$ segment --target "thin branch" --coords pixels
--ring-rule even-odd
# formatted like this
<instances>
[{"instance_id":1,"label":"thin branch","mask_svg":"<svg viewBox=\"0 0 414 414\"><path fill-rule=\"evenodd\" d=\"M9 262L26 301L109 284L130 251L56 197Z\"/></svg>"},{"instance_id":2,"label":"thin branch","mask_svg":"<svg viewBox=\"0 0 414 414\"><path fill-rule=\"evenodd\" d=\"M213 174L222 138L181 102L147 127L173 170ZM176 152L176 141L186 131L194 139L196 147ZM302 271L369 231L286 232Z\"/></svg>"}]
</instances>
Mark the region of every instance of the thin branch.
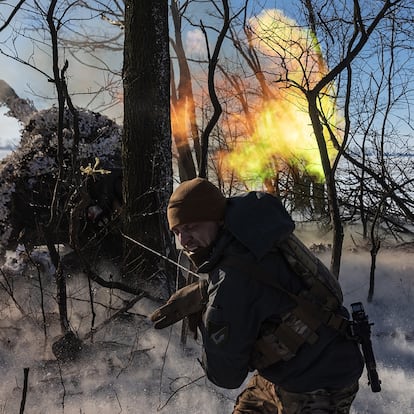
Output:
<instances>
[{"instance_id":1,"label":"thin branch","mask_svg":"<svg viewBox=\"0 0 414 414\"><path fill-rule=\"evenodd\" d=\"M395 2L391 2L390 0L386 0L383 6L373 20L369 27L361 32L360 39L354 47L350 49L344 59L337 64L328 74L321 79L313 89L313 93L319 93L324 87L332 82L338 74L342 72L358 55L368 41L372 33L386 14L392 7L400 2L400 0L396 0ZM357 29L354 35L358 34Z\"/></svg>"},{"instance_id":2,"label":"thin branch","mask_svg":"<svg viewBox=\"0 0 414 414\"><path fill-rule=\"evenodd\" d=\"M28 378L29 368L24 368L24 382L22 394L22 398L21 402L20 409L19 413L22 414L24 413L24 410L26 401L28 386Z\"/></svg>"},{"instance_id":3,"label":"thin branch","mask_svg":"<svg viewBox=\"0 0 414 414\"><path fill-rule=\"evenodd\" d=\"M181 386L171 394L164 404L157 407L157 411L160 411L167 406L170 400L179 392L183 389L197 382L201 379L205 377L207 375L203 375Z\"/></svg>"},{"instance_id":4,"label":"thin branch","mask_svg":"<svg viewBox=\"0 0 414 414\"><path fill-rule=\"evenodd\" d=\"M134 298L127 302L126 303L123 307L116 312L110 317L104 321L99 325L95 328L90 330L84 337L84 340L88 339L98 331L105 327L106 326L120 315L126 312L134 306L138 301L142 299L146 295L143 293L141 293Z\"/></svg>"},{"instance_id":5,"label":"thin branch","mask_svg":"<svg viewBox=\"0 0 414 414\"><path fill-rule=\"evenodd\" d=\"M12 59L17 62L26 66L27 66L45 76L49 82L52 82L52 77L48 74L30 63L16 56L13 56L5 52L4 50L0 49L0 54L1 54L6 57Z\"/></svg>"},{"instance_id":6,"label":"thin branch","mask_svg":"<svg viewBox=\"0 0 414 414\"><path fill-rule=\"evenodd\" d=\"M19 10L26 0L20 0L18 4L17 4L8 18L5 22L0 28L0 32L4 30L10 23L15 15Z\"/></svg>"}]
</instances>

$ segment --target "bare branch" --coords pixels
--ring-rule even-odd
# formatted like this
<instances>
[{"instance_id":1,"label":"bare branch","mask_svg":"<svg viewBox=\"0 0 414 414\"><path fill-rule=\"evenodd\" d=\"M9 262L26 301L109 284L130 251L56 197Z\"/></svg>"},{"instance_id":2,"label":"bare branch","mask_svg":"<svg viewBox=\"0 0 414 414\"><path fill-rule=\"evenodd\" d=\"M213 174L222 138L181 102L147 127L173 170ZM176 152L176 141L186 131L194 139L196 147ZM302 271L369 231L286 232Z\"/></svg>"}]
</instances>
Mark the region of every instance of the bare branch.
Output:
<instances>
[{"instance_id":1,"label":"bare branch","mask_svg":"<svg viewBox=\"0 0 414 414\"><path fill-rule=\"evenodd\" d=\"M314 93L319 93L322 89L332 82L338 75L340 73L355 59L366 44L369 40L370 36L384 17L392 8L394 6L400 2L400 0L397 0L393 2L389 0L385 0L383 6L367 29L361 32L359 40L355 46L349 50L347 54L344 59L340 62L325 76L321 79L313 89ZM358 35L356 30L354 36Z\"/></svg>"},{"instance_id":2,"label":"bare branch","mask_svg":"<svg viewBox=\"0 0 414 414\"><path fill-rule=\"evenodd\" d=\"M211 60L209 57L208 84L208 89L214 110L213 114L201 136L201 161L199 171L199 177L207 177L207 165L209 141L209 136L217 122L222 112L222 108L217 96L214 83L214 75L218 60L218 56L223 42L230 25L229 6L227 0L223 0L224 18L222 28L218 37L214 51Z\"/></svg>"},{"instance_id":3,"label":"bare branch","mask_svg":"<svg viewBox=\"0 0 414 414\"><path fill-rule=\"evenodd\" d=\"M4 30L10 23L23 4L24 4L26 0L20 0L19 2L14 8L12 12L9 16L7 20L5 22L0 28L0 32Z\"/></svg>"}]
</instances>

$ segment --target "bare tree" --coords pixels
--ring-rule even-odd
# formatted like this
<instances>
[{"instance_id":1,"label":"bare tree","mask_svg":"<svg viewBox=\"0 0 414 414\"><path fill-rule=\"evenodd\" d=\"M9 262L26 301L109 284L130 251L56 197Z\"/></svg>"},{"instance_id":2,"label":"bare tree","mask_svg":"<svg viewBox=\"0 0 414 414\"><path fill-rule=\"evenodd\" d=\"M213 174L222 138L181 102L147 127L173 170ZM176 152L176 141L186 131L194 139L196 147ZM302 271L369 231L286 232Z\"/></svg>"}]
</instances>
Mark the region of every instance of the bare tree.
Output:
<instances>
[{"instance_id":1,"label":"bare tree","mask_svg":"<svg viewBox=\"0 0 414 414\"><path fill-rule=\"evenodd\" d=\"M124 81L124 120L123 157L124 175L123 182L124 202L124 230L127 235L161 253L167 250L169 236L166 224L166 205L172 188L171 143L169 100L170 72L168 25L168 0L160 0L149 2L137 2L130 0L125 2L125 36L123 77ZM126 242L126 248L124 257L125 273L141 281L151 278L160 271L159 258L146 250L141 249L137 245Z\"/></svg>"},{"instance_id":2,"label":"bare tree","mask_svg":"<svg viewBox=\"0 0 414 414\"><path fill-rule=\"evenodd\" d=\"M171 65L172 70L171 83L172 132L175 144L178 154L178 165L180 181L188 180L197 177L197 170L194 162L193 153L190 146L189 134L190 135L194 146L195 158L199 165L200 157L200 145L199 134L196 116L195 100L193 94L192 81L191 74L182 39L182 16L189 2L185 2L181 8L178 0L172 0L170 6L174 31L174 39L169 40L176 55L179 72L178 86L176 87L174 68L173 61Z\"/></svg>"}]
</instances>

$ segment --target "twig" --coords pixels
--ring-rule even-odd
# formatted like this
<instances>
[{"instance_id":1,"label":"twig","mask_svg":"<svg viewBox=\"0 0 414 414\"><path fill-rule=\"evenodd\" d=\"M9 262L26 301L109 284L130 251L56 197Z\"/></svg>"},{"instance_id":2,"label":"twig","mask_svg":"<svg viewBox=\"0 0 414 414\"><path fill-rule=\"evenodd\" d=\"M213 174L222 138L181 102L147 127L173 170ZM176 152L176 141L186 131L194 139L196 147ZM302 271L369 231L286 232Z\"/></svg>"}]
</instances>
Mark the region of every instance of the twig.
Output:
<instances>
[{"instance_id":1,"label":"twig","mask_svg":"<svg viewBox=\"0 0 414 414\"><path fill-rule=\"evenodd\" d=\"M30 315L26 313L25 309L21 306L15 297L13 291L13 289L4 271L0 268L0 273L3 277L6 283L6 284L0 281L0 287L9 295L16 307L24 317L28 318L33 324L35 326L41 329L38 322L35 318Z\"/></svg>"},{"instance_id":2,"label":"twig","mask_svg":"<svg viewBox=\"0 0 414 414\"><path fill-rule=\"evenodd\" d=\"M134 350L135 347L138 342L138 340L139 330L136 330L135 336L131 350L129 356L127 363L122 367L116 376L116 378L120 378L119 377L127 368L130 365L134 358L134 353L137 352L144 353L154 349L154 347L143 349L135 351Z\"/></svg>"},{"instance_id":3,"label":"twig","mask_svg":"<svg viewBox=\"0 0 414 414\"><path fill-rule=\"evenodd\" d=\"M62 373L61 366L60 362L58 361L59 372L61 385L62 385L63 392L62 399L62 412L64 412L65 406L66 389L65 386L63 379Z\"/></svg>"},{"instance_id":4,"label":"twig","mask_svg":"<svg viewBox=\"0 0 414 414\"><path fill-rule=\"evenodd\" d=\"M29 368L27 367L28 368L24 368L24 383L23 387L22 398L20 408L20 412L18 413L23 414L24 412L24 410L26 401L28 386L28 378Z\"/></svg>"},{"instance_id":5,"label":"twig","mask_svg":"<svg viewBox=\"0 0 414 414\"><path fill-rule=\"evenodd\" d=\"M159 399L160 403L159 407L161 404L161 395L162 379L165 366L166 358L166 357L171 339L172 331L172 326L171 326L169 331L169 335L165 351L164 350L163 361L161 368L160 376L159 389Z\"/></svg>"},{"instance_id":6,"label":"twig","mask_svg":"<svg viewBox=\"0 0 414 414\"><path fill-rule=\"evenodd\" d=\"M143 295L150 298L150 294L146 293L139 289L130 286L120 282L112 281L108 281L99 276L97 273L92 270L88 262L84 258L83 256L78 253L78 258L82 267L84 272L86 273L88 278L97 283L101 286L111 289L117 289L127 293L130 293L134 295Z\"/></svg>"},{"instance_id":7,"label":"twig","mask_svg":"<svg viewBox=\"0 0 414 414\"><path fill-rule=\"evenodd\" d=\"M10 297L14 303L16 307L21 313L22 315L27 316L24 310L20 304L18 302L14 295L12 286L10 284L5 272L0 267L0 272L2 275L6 283L6 285L1 282L0 281L0 286L5 290Z\"/></svg>"},{"instance_id":8,"label":"twig","mask_svg":"<svg viewBox=\"0 0 414 414\"><path fill-rule=\"evenodd\" d=\"M166 407L170 400L180 391L184 388L190 385L195 383L201 379L205 377L205 374L201 376L178 388L172 393L163 405L157 407L157 411L161 411L162 409Z\"/></svg>"},{"instance_id":9,"label":"twig","mask_svg":"<svg viewBox=\"0 0 414 414\"><path fill-rule=\"evenodd\" d=\"M92 317L91 322L91 330L89 331L93 332L95 323L96 314L94 305L94 301L93 296L91 279L88 276L88 285L90 304ZM112 293L112 290L111 291Z\"/></svg>"},{"instance_id":10,"label":"twig","mask_svg":"<svg viewBox=\"0 0 414 414\"><path fill-rule=\"evenodd\" d=\"M43 284L40 271L39 264L34 261L31 255L29 250L26 245L24 245L26 254L28 258L28 259L36 269L38 278L40 293L41 308L43 323L43 329L45 340L47 337L47 326L45 310L44 303L44 293Z\"/></svg>"},{"instance_id":11,"label":"twig","mask_svg":"<svg viewBox=\"0 0 414 414\"><path fill-rule=\"evenodd\" d=\"M124 307L120 309L114 314L110 317L104 321L94 329L90 331L85 335L83 339L85 340L90 338L93 334L107 325L112 321L117 318L120 314L124 313L134 306L137 302L145 296L143 292L131 300L126 303Z\"/></svg>"},{"instance_id":12,"label":"twig","mask_svg":"<svg viewBox=\"0 0 414 414\"><path fill-rule=\"evenodd\" d=\"M114 390L115 397L117 401L118 405L120 409L119 414L122 413L123 410L118 396L116 391L114 388L113 392Z\"/></svg>"}]
</instances>

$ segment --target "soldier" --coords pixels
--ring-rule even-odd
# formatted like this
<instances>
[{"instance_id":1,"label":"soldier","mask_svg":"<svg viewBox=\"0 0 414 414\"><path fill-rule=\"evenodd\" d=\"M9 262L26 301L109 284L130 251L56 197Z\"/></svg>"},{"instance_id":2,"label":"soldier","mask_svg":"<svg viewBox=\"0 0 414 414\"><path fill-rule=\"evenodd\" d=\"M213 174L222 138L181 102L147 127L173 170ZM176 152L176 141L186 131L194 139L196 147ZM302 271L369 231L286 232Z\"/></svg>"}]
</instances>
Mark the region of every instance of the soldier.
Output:
<instances>
[{"instance_id":1,"label":"soldier","mask_svg":"<svg viewBox=\"0 0 414 414\"><path fill-rule=\"evenodd\" d=\"M164 328L188 316L191 330L200 329L203 342L202 364L208 379L218 386L230 389L239 388L250 372L255 371L245 389L238 397L234 409L233 414L273 413L284 414L311 413L347 414L358 390L358 380L363 370L363 359L357 343L348 335L348 313L342 305L342 295L336 280L316 257L308 253L292 253L300 243L293 235L294 223L278 198L262 192L253 192L226 199L217 187L205 179L197 178L179 185L170 198L167 212L169 225L200 274L208 274L208 279L204 278L179 290L171 296L167 303L150 315L156 329Z\"/></svg>"}]
</instances>

